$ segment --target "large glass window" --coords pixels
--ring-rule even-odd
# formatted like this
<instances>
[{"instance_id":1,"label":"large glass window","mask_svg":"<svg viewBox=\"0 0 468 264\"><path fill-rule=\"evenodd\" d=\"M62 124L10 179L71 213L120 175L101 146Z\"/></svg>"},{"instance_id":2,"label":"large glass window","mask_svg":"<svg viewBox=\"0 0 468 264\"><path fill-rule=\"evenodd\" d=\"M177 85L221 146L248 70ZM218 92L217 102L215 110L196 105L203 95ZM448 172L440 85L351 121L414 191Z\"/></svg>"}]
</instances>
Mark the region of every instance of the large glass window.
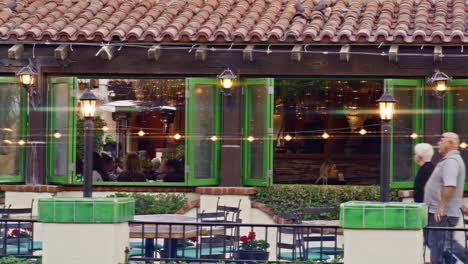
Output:
<instances>
[{"instance_id":1,"label":"large glass window","mask_svg":"<svg viewBox=\"0 0 468 264\"><path fill-rule=\"evenodd\" d=\"M24 177L23 172L24 167L22 163L23 162L24 150L21 145L23 139L24 121L25 112L22 108L22 100L21 100L23 88L17 84L15 78L1 77L0 80L0 165L0 181L11 181L20 180Z\"/></svg>"},{"instance_id":2,"label":"large glass window","mask_svg":"<svg viewBox=\"0 0 468 264\"><path fill-rule=\"evenodd\" d=\"M274 183L353 184L377 184L379 180L380 148L380 123L376 101L383 92L383 81L373 80L354 80L276 79L275 84L274 133L275 138L274 169Z\"/></svg>"}]
</instances>

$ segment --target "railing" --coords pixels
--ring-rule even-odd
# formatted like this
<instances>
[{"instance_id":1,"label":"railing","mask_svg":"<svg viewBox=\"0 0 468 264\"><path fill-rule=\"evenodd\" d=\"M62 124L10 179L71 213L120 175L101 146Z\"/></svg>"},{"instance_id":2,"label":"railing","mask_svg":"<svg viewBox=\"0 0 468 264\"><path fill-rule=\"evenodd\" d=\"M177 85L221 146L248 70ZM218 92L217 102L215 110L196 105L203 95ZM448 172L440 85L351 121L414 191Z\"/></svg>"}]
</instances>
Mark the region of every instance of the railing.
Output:
<instances>
[{"instance_id":1,"label":"railing","mask_svg":"<svg viewBox=\"0 0 468 264\"><path fill-rule=\"evenodd\" d=\"M10 219L0 218L0 257L9 256L13 256L23 258L36 259L41 257L33 253L42 249L40 243L35 243L33 239L34 235L34 223L38 222L35 220L28 220Z\"/></svg>"},{"instance_id":2,"label":"railing","mask_svg":"<svg viewBox=\"0 0 468 264\"><path fill-rule=\"evenodd\" d=\"M302 224L250 224L219 222L175 222L171 223L163 222L129 221L131 242L129 254L129 261L169 261L173 260L191 262L216 262L220 261L233 262L242 262L289 261L307 261L313 263L341 263L344 249L338 244L339 226L317 226ZM246 250L245 244L258 245L264 242L260 240L266 241L269 245L265 251Z\"/></svg>"},{"instance_id":3,"label":"railing","mask_svg":"<svg viewBox=\"0 0 468 264\"><path fill-rule=\"evenodd\" d=\"M468 228L437 227L426 227L424 230L424 236L426 249L430 249L430 255L427 250L424 250L424 259L428 260L431 263L444 263L449 264L462 263L466 263L468 251L467 250Z\"/></svg>"}]
</instances>

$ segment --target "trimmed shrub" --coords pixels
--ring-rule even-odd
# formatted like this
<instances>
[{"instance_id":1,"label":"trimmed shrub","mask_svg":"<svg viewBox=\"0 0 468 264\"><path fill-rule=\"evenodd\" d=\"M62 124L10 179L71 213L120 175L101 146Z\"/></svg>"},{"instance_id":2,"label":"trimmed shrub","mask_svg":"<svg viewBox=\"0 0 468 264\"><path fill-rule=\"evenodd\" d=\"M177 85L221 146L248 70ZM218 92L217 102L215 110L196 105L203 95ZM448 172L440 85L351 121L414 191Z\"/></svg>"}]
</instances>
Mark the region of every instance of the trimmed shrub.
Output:
<instances>
[{"instance_id":1,"label":"trimmed shrub","mask_svg":"<svg viewBox=\"0 0 468 264\"><path fill-rule=\"evenodd\" d=\"M341 203L354 200L361 201L379 201L380 197L380 190L378 186L351 186L317 185L275 185L267 187L258 187L256 194L251 196L252 200L266 205L273 210L276 215L282 215L294 212L301 212L301 208L318 207L333 207L338 208ZM333 219L338 219L338 215L327 214L323 214L319 216L305 215L303 220L311 220L322 219L326 220ZM392 193L392 201L398 201L397 193Z\"/></svg>"},{"instance_id":2,"label":"trimmed shrub","mask_svg":"<svg viewBox=\"0 0 468 264\"><path fill-rule=\"evenodd\" d=\"M0 264L40 264L41 262L40 258L39 260L31 259L18 258L10 256L8 257L1 257L0 260Z\"/></svg>"},{"instance_id":3,"label":"trimmed shrub","mask_svg":"<svg viewBox=\"0 0 468 264\"><path fill-rule=\"evenodd\" d=\"M116 193L115 195L111 195L107 197L129 197L134 198L135 202L135 215L150 214L170 214L174 213L184 205L187 201L186 197L181 194L161 194L155 195L139 193L131 193L133 194L125 193Z\"/></svg>"}]
</instances>

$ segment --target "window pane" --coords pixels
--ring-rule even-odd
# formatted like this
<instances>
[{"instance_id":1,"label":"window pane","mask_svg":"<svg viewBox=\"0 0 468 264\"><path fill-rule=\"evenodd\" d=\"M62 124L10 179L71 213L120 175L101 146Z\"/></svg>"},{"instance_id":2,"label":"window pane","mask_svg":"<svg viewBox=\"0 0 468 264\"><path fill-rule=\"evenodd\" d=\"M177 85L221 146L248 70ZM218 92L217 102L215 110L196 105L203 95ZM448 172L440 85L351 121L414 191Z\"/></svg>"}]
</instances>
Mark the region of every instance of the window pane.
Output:
<instances>
[{"instance_id":1,"label":"window pane","mask_svg":"<svg viewBox=\"0 0 468 264\"><path fill-rule=\"evenodd\" d=\"M292 79L275 80L274 135L275 139L274 168L274 183L355 184L378 184L379 180L380 148L380 120L377 114L377 105L375 101L379 98L383 90L383 81L357 80L348 81L338 80Z\"/></svg>"},{"instance_id":2,"label":"window pane","mask_svg":"<svg viewBox=\"0 0 468 264\"><path fill-rule=\"evenodd\" d=\"M98 99L97 116L94 120L94 128L93 179L95 181L142 182L184 182L184 166L185 146L183 136L185 128L185 79L95 79L93 80L80 80L78 85L86 88L89 82L93 88L92 91ZM80 176L82 172L83 148L83 136L82 125L84 121L77 112L78 118L77 145L77 171ZM84 91L80 89L78 99Z\"/></svg>"},{"instance_id":3,"label":"window pane","mask_svg":"<svg viewBox=\"0 0 468 264\"><path fill-rule=\"evenodd\" d=\"M264 122L265 116L265 103L267 95L266 90L264 85L253 85L248 87L251 94L249 103L251 108L250 124L250 132L248 136L252 136L255 140L250 143L251 147L251 164L250 179L258 179L263 177L263 166L264 154L263 156L264 146L265 126Z\"/></svg>"},{"instance_id":4,"label":"window pane","mask_svg":"<svg viewBox=\"0 0 468 264\"><path fill-rule=\"evenodd\" d=\"M0 84L0 165L0 176L18 176L19 174L20 146L16 143L21 139L20 128L20 96L21 88L16 84Z\"/></svg>"},{"instance_id":5,"label":"window pane","mask_svg":"<svg viewBox=\"0 0 468 264\"><path fill-rule=\"evenodd\" d=\"M466 113L468 109L468 86L456 86L454 87L449 87L452 91L453 107L452 106L453 112L453 131L459 135L461 142L467 142L468 121L466 123ZM468 149L459 148L460 152L465 164L468 164ZM468 177L465 181L468 182Z\"/></svg>"},{"instance_id":6,"label":"window pane","mask_svg":"<svg viewBox=\"0 0 468 264\"><path fill-rule=\"evenodd\" d=\"M69 126L69 113L70 85L67 83L60 83L54 85L55 93L55 104L53 105L55 113L55 118L54 122L55 126L55 130L63 135L62 137L54 139L55 145L55 161L54 159L55 168L54 170L55 176L61 177L65 177L67 174L68 152Z\"/></svg>"},{"instance_id":7,"label":"window pane","mask_svg":"<svg viewBox=\"0 0 468 264\"><path fill-rule=\"evenodd\" d=\"M216 89L214 89L212 85L197 84L195 88L195 120L191 137L194 139L194 172L195 178L203 179L212 178L211 161L212 163L212 151L213 143L209 138L214 135L214 105L213 101L215 97Z\"/></svg>"},{"instance_id":8,"label":"window pane","mask_svg":"<svg viewBox=\"0 0 468 264\"><path fill-rule=\"evenodd\" d=\"M394 86L394 98L398 101L395 118L393 120L393 181L412 181L412 165L413 151L412 149L413 139L408 136L412 133L413 123L413 113L412 109L413 105L414 95L413 91L415 87L413 86L408 87L402 86Z\"/></svg>"}]
</instances>

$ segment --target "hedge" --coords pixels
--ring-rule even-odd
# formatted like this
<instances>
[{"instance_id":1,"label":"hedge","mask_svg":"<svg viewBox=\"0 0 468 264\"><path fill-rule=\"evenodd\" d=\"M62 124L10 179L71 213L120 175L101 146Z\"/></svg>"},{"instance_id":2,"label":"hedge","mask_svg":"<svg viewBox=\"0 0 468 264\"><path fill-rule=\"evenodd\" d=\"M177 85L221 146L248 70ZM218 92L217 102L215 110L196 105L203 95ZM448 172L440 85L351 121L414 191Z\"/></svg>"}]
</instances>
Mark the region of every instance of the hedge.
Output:
<instances>
[{"instance_id":1,"label":"hedge","mask_svg":"<svg viewBox=\"0 0 468 264\"><path fill-rule=\"evenodd\" d=\"M125 193L116 193L115 195L111 195L107 197L129 197L134 198L135 202L135 215L154 214L170 214L175 213L179 209L184 206L187 201L186 196L179 194L161 194L155 195L140 193L131 193L133 194Z\"/></svg>"},{"instance_id":2,"label":"hedge","mask_svg":"<svg viewBox=\"0 0 468 264\"><path fill-rule=\"evenodd\" d=\"M41 259L30 259L18 258L11 256L7 257L0 257L0 264L39 264L41 263Z\"/></svg>"},{"instance_id":3,"label":"hedge","mask_svg":"<svg viewBox=\"0 0 468 264\"><path fill-rule=\"evenodd\" d=\"M380 190L378 186L347 186L325 185L292 185L275 185L267 187L257 187L257 193L251 196L251 200L267 205L277 215L283 215L295 212L301 212L301 208L316 207L333 207L338 208L341 203L354 200L363 201L379 201L380 197ZM323 214L319 216L305 215L303 220L330 219L337 219L338 215ZM400 201L395 192L391 196L392 201Z\"/></svg>"}]
</instances>

